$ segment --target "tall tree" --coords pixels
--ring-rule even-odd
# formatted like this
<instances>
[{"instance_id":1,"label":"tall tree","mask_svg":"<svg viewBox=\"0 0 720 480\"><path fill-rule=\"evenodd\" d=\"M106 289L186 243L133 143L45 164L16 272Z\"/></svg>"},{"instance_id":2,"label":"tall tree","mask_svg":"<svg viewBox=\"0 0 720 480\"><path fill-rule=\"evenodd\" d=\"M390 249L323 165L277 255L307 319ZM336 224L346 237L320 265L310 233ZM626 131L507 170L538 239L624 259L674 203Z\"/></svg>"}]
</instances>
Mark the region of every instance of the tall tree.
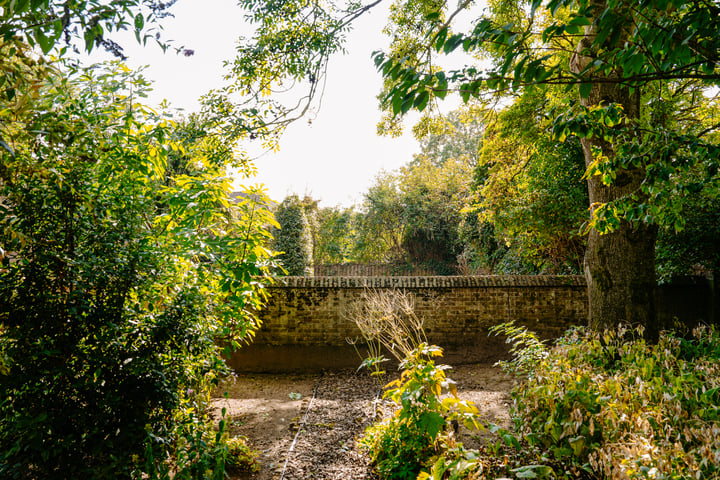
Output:
<instances>
[{"instance_id":1,"label":"tall tree","mask_svg":"<svg viewBox=\"0 0 720 480\"><path fill-rule=\"evenodd\" d=\"M595 329L631 321L645 326L652 337L657 328L653 311L654 253L657 224L683 218L668 199L667 191L679 188L702 188L716 180L718 173L718 145L711 135L719 126L708 118L693 129L672 129L651 121L642 100L646 91L658 83L679 90L687 79L703 82L705 86L720 85L720 71L718 66L720 6L716 0L494 0L483 14L473 10L473 2L463 1L455 7L437 0L396 0L390 10L391 50L374 58L385 80L384 102L396 118L412 109L424 110L453 91L464 100L555 84L577 90L577 101L555 110L555 132L561 141L571 134L581 138L586 162L591 211L588 227L592 228L585 263L590 305L590 323ZM299 109L281 109L280 124L309 107L325 77L328 56L343 50L344 32L354 19L380 2L272 2L245 0L242 4L261 28L239 48L245 54L233 65L231 90L259 96L294 81L305 85L307 94ZM462 52L477 58L462 69L443 69L437 57ZM678 183L678 174L700 164L704 178L692 186ZM457 25L464 14L473 26L466 34ZM386 117L383 129L394 132L395 119ZM228 95L218 95L218 106L227 104Z\"/></svg>"},{"instance_id":2,"label":"tall tree","mask_svg":"<svg viewBox=\"0 0 720 480\"><path fill-rule=\"evenodd\" d=\"M452 19L470 4L462 3L456 11L446 12L444 5L433 9L429 3L417 18L418 28L426 32L426 48L413 55L395 51L390 54L377 54L376 61L389 83L387 101L396 114L426 107L432 97L443 97L450 91L457 91L465 100L491 92L536 88L555 83L578 87L578 102L556 111L555 131L561 139L570 134L581 137L586 164L592 217L585 266L588 288L591 326L598 329L628 322L645 326L651 339L659 329L654 316L654 255L657 224L682 215L666 203L668 189L677 188L677 173L701 164L705 174L699 188L716 182L718 167L718 145L710 135L719 125L706 121L702 129L676 130L650 121L642 101L644 91L659 83L678 90L686 80L699 80L708 85L719 85L718 52L720 45L720 5L716 1L647 0L630 2L625 0L534 0L530 2L494 2L490 15L478 18L470 34L452 32ZM470 53L485 52L491 62L486 69L474 65L447 72L434 67L433 52L449 54L459 49ZM407 10L417 11L416 2L403 3Z\"/></svg>"},{"instance_id":3,"label":"tall tree","mask_svg":"<svg viewBox=\"0 0 720 480\"><path fill-rule=\"evenodd\" d=\"M314 244L314 264L319 265L326 264L340 264L352 261L353 257L353 249L357 236L357 224L360 216L353 208L333 207L318 208L317 217L317 229Z\"/></svg>"},{"instance_id":4,"label":"tall tree","mask_svg":"<svg viewBox=\"0 0 720 480\"><path fill-rule=\"evenodd\" d=\"M656 284L655 273L655 244L658 226L645 222L634 222L621 219L611 233L601 232L596 228L590 229L585 261L585 274L588 286L590 325L598 329L612 326L620 322L629 322L647 327L649 338L654 338L659 331L655 321L654 289ZM633 11L635 7L630 4L590 0L581 13L588 23L569 64L569 73L592 78L592 82L583 84L579 102L586 111L611 107L622 110L622 122L628 125L637 124L641 115L640 107L641 88L619 80L629 73L622 63L608 69L606 65L595 67L593 61L603 59L601 52L609 50L620 50L633 39L637 16L641 19L643 14ZM645 178L645 164L628 164L615 171L613 182L604 182L601 175L589 175L588 180L590 206L605 205L634 194L640 203L644 203L647 197L640 188ZM600 156L604 162L615 163L618 153L615 145L620 138L604 135L584 135L581 140L587 169L591 169ZM600 16L606 12L614 18L609 22ZM629 131L630 138L639 136L638 132ZM604 38L598 35L602 31Z\"/></svg>"},{"instance_id":5,"label":"tall tree","mask_svg":"<svg viewBox=\"0 0 720 480\"><path fill-rule=\"evenodd\" d=\"M457 258L462 251L459 233L459 228L462 218L461 211L469 194L468 187L473 165L462 158L447 157L444 161L421 154L399 171L399 185L403 201L403 216L406 227L402 246L412 263L426 266L441 274L451 274L456 272Z\"/></svg>"},{"instance_id":6,"label":"tall tree","mask_svg":"<svg viewBox=\"0 0 720 480\"><path fill-rule=\"evenodd\" d=\"M313 257L313 240L311 227L306 210L306 203L296 195L289 195L276 208L275 217L277 225L273 232L274 241L272 246L279 252L278 259L289 275L298 276L312 275Z\"/></svg>"},{"instance_id":7,"label":"tall tree","mask_svg":"<svg viewBox=\"0 0 720 480\"><path fill-rule=\"evenodd\" d=\"M585 242L580 226L587 220L587 188L582 178L585 170L581 145L577 138L570 137L561 142L552 137L552 123L544 114L552 104L562 101L563 93L549 89L544 92L525 92L497 114L490 115L491 121L476 172L475 197L471 203L482 219L494 224L494 232L502 241L510 246L509 255L519 257L523 264L532 265L536 271L547 273L582 273Z\"/></svg>"},{"instance_id":8,"label":"tall tree","mask_svg":"<svg viewBox=\"0 0 720 480\"><path fill-rule=\"evenodd\" d=\"M354 256L361 262L375 262L398 263L406 260L402 245L407 226L404 220L404 209L399 187L398 176L392 172L381 172L376 177L375 183L368 189L361 207L362 219L359 225L359 234Z\"/></svg>"},{"instance_id":9,"label":"tall tree","mask_svg":"<svg viewBox=\"0 0 720 480\"><path fill-rule=\"evenodd\" d=\"M467 197L472 168L466 161L449 158L442 160L422 154L395 172L385 172L378 176L375 183L365 195L356 250L362 259L395 263L402 263L429 268L440 274L454 273L458 256L462 251L459 231L462 218L461 211Z\"/></svg>"},{"instance_id":10,"label":"tall tree","mask_svg":"<svg viewBox=\"0 0 720 480\"><path fill-rule=\"evenodd\" d=\"M59 45L74 47L78 40L89 50L98 44L122 54L108 33L132 27L139 41L158 38L147 30L174 2L138 1L0 1L0 367L0 478L223 478L228 436L214 430L208 406L211 391L226 368L221 353L248 340L259 326L254 313L262 305L273 262L263 245L268 236L264 226L273 220L260 202L229 203L230 181L224 169L230 165L250 170L252 166L232 155L234 137L224 136L205 120L175 123L164 111L159 114L139 103L149 85L121 63L82 70L41 57ZM52 52L69 56L69 48Z\"/></svg>"}]
</instances>

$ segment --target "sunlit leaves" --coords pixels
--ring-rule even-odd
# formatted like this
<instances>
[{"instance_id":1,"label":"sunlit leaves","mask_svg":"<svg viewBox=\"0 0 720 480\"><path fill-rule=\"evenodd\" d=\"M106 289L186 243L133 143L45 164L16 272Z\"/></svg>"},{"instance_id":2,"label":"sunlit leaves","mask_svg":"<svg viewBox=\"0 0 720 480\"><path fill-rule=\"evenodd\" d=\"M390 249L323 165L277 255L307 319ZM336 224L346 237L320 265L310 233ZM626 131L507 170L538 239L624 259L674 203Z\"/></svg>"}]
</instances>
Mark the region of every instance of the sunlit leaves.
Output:
<instances>
[{"instance_id":1,"label":"sunlit leaves","mask_svg":"<svg viewBox=\"0 0 720 480\"><path fill-rule=\"evenodd\" d=\"M454 382L446 377L445 372L450 367L443 365L435 365L433 357L442 356L442 349L422 343L401 362L401 377L387 385L385 394L398 408L396 414L389 420L369 427L360 441L361 448L367 452L379 472L384 478L423 479L431 478L426 472L418 474L430 456L436 453L453 420L472 429L481 428L477 407L471 402L459 400ZM449 469L442 467L434 469L438 478ZM468 454L468 460L474 459ZM445 392L444 398L440 396Z\"/></svg>"},{"instance_id":2,"label":"sunlit leaves","mask_svg":"<svg viewBox=\"0 0 720 480\"><path fill-rule=\"evenodd\" d=\"M648 345L639 331L629 331L622 327L618 330L592 334L582 329L570 331L551 351L544 361L538 362L529 380L513 393L524 438L563 462L566 471L573 468L611 477L632 476L680 477L713 476L718 467L713 457L720 449L716 434L712 433L718 420L717 404L713 404L716 394L708 385L718 384L718 334L714 329L698 328L691 333L661 335L658 345Z\"/></svg>"},{"instance_id":3,"label":"sunlit leaves","mask_svg":"<svg viewBox=\"0 0 720 480\"><path fill-rule=\"evenodd\" d=\"M561 104L562 89L557 88L544 91L527 92L494 117L482 148L477 176L479 183L473 205L482 220L494 224L493 234L505 245L509 245L513 253L500 263L500 268L507 264L516 270L533 265L542 271L557 273L581 271L584 251L584 239L579 235L580 226L587 217L587 190L582 178L585 169L581 146L574 135L553 138L551 116L545 117L544 113L553 103ZM510 260L512 254L522 260L522 265L513 266Z\"/></svg>"},{"instance_id":4,"label":"sunlit leaves","mask_svg":"<svg viewBox=\"0 0 720 480\"><path fill-rule=\"evenodd\" d=\"M11 393L0 406L2 424L16 427L0 429L1 462L17 478L60 475L70 478L91 478L102 472L122 477L143 476L143 469L177 472L177 478L215 459L213 447L198 451L192 440L212 428L201 407L223 368L220 344L230 349L249 339L259 325L255 315L265 300L264 288L273 272L272 253L267 250L268 200L261 191L248 191L237 204L229 200L231 181L224 173L233 152L202 119L176 123L137 102L148 84L120 63L80 71L66 70L63 74L32 79L32 68L22 72L34 81L19 83L19 92L29 88L27 106L1 104L0 134L12 150L0 149L0 252L11 252L13 260L0 270L2 344L11 359L10 375L0 377L3 391Z\"/></svg>"},{"instance_id":5,"label":"sunlit leaves","mask_svg":"<svg viewBox=\"0 0 720 480\"><path fill-rule=\"evenodd\" d=\"M367 8L353 2L345 6L301 1L268 2L253 0L245 0L239 4L246 12L246 19L253 32L249 37L241 37L234 60L226 62L226 85L209 93L203 101L206 113L226 134L238 139L260 140L263 150L278 150L278 139L287 125L302 117L320 100L330 55L342 53L349 21Z\"/></svg>"},{"instance_id":6,"label":"sunlit leaves","mask_svg":"<svg viewBox=\"0 0 720 480\"><path fill-rule=\"evenodd\" d=\"M437 53L452 54L461 49L466 52L490 51L494 59L493 67L484 72L468 67L449 76L449 90L458 91L465 102L487 90L499 91L546 83L579 85L581 98L587 97L596 78L621 72L628 85L639 86L655 79L693 77L705 78L717 82L720 78L716 69L718 45L718 6L680 3L683 8L667 9L667 2L646 1L642 11L634 11L632 6L622 1L609 2L602 12L592 12L586 4L563 1L552 1L545 5L553 21L537 33L513 23L500 23L487 16L480 17L470 33L450 33L450 27L444 24L437 31L429 30L430 45ZM394 82L387 98L392 98L393 111L397 114L407 113L399 99L417 96L419 90L433 91L434 82L424 63L406 64L405 59L377 56L376 61L382 57L383 75ZM580 72L574 72L556 61L557 55L569 58L565 52L574 49L585 28L592 26L596 32L586 49L575 53L587 56ZM628 37L637 40L615 48L614 42L632 23L634 27ZM534 1L531 7L531 19L542 9L542 2Z\"/></svg>"},{"instance_id":7,"label":"sunlit leaves","mask_svg":"<svg viewBox=\"0 0 720 480\"><path fill-rule=\"evenodd\" d=\"M593 148L593 161L587 165L586 178L597 176L604 185L615 186L619 174L635 169L643 169L644 179L638 190L608 203L591 206L591 219L589 226L603 232L609 232L619 228L621 218L633 222L657 223L670 226L676 230L683 229L683 212L677 197L717 190L720 147L715 143L697 137L692 133L704 123L700 117L689 123L685 132L676 131L665 124L648 124L638 129L639 120L626 119L622 108L615 104L586 107L574 105L572 109L554 119L554 133L559 140L574 136L614 143L612 154L598 147ZM666 108L659 103L653 109Z\"/></svg>"},{"instance_id":8,"label":"sunlit leaves","mask_svg":"<svg viewBox=\"0 0 720 480\"><path fill-rule=\"evenodd\" d=\"M158 2L154 0L115 0L111 2L96 0L81 2L71 2L55 0L38 0L12 1L7 0L0 2L1 12L0 37L7 40L19 35L22 40L33 46L37 45L45 55L57 47L60 52L73 44L78 40L82 41L87 52L98 46L102 46L119 57L123 56L122 47L113 41L110 37L120 30L132 29L138 42L145 44L149 39L158 42L163 49L168 45L160 40L160 27L158 21L168 15L167 11L175 2Z\"/></svg>"}]
</instances>

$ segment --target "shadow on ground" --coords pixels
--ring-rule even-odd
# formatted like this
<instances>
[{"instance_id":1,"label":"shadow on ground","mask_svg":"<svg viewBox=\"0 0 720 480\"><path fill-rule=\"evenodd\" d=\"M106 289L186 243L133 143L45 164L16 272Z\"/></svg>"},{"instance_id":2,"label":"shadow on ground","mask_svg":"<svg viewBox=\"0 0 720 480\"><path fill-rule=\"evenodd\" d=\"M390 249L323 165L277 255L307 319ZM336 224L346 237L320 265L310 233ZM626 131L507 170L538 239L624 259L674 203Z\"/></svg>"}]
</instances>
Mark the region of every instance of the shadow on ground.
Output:
<instances>
[{"instance_id":1,"label":"shadow on ground","mask_svg":"<svg viewBox=\"0 0 720 480\"><path fill-rule=\"evenodd\" d=\"M231 434L247 437L250 445L260 452L261 468L259 472L230 478L251 480L350 479L376 479L367 458L358 450L356 439L378 416L391 414L391 406L379 399L380 385L376 378L364 373L342 371L311 375L242 374L222 389L227 395L214 401L218 413L224 407ZM505 376L499 368L488 365L464 365L454 369L448 376L457 382L459 396L476 404L484 421L509 427L509 392L513 385L513 380ZM487 433L460 430L459 440L470 448L487 438Z\"/></svg>"}]
</instances>

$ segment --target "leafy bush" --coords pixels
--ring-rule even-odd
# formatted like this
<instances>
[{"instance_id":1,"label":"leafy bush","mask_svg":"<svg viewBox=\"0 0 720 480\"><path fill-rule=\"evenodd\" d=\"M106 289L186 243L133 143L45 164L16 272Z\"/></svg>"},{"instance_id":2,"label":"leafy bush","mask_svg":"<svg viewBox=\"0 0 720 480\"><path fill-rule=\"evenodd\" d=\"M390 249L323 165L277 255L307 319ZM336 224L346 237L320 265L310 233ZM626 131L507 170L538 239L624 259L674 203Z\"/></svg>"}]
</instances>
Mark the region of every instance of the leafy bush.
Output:
<instances>
[{"instance_id":1,"label":"leafy bush","mask_svg":"<svg viewBox=\"0 0 720 480\"><path fill-rule=\"evenodd\" d=\"M506 341L510 346L509 353L513 359L512 361L500 361L496 363L507 372L517 375L523 376L532 375L540 362L542 360L548 356L548 351L544 341L539 340L536 334L530 331L524 326L516 326L513 321L497 325L490 328L489 332L493 334L502 334L507 337Z\"/></svg>"},{"instance_id":2,"label":"leafy bush","mask_svg":"<svg viewBox=\"0 0 720 480\"><path fill-rule=\"evenodd\" d=\"M209 413L209 391L226 370L218 343L236 346L257 328L252 310L261 305L272 259L261 243L268 238L262 227L271 216L247 203L229 204L230 181L224 174L229 157L219 163L208 160L227 150L223 141L208 135L187 138L181 124L173 123L132 101L133 95L142 96L147 85L123 65L114 64L105 68L52 74L33 83L24 103L4 102L0 111L0 136L7 141L0 150L0 299L0 478L171 478L223 478L223 461L218 444ZM182 172L168 167L172 156L184 165Z\"/></svg>"},{"instance_id":3,"label":"leafy bush","mask_svg":"<svg viewBox=\"0 0 720 480\"><path fill-rule=\"evenodd\" d=\"M259 472L260 466L257 460L258 452L250 448L247 444L247 439L243 437L233 437L228 439L226 443L227 447L227 456L225 461L226 471L230 474L238 474L244 472Z\"/></svg>"},{"instance_id":4,"label":"leafy bush","mask_svg":"<svg viewBox=\"0 0 720 480\"><path fill-rule=\"evenodd\" d=\"M458 422L473 428L479 428L476 418L477 410L474 405L458 398L455 384L445 376L446 366L436 366L432 358L442 354L438 347L421 344L407 356L400 366L403 371L400 378L387 385L385 398L389 398L399 407L395 416L368 428L360 442L361 448L368 453L381 477L385 479L415 479L423 468L440 452L453 423ZM447 391L450 395L441 398L442 391Z\"/></svg>"},{"instance_id":5,"label":"leafy bush","mask_svg":"<svg viewBox=\"0 0 720 480\"><path fill-rule=\"evenodd\" d=\"M646 478L671 479L692 478L703 479L718 478L720 472L720 336L715 329L702 327L685 336L665 332L656 345L647 344L640 333L622 329L616 332L595 333L582 328L573 329L543 358L538 356L535 367L525 383L513 392L516 427L524 440L546 452L548 462L560 465L554 472L565 472L566 479L587 476L594 478L627 479Z\"/></svg>"}]
</instances>

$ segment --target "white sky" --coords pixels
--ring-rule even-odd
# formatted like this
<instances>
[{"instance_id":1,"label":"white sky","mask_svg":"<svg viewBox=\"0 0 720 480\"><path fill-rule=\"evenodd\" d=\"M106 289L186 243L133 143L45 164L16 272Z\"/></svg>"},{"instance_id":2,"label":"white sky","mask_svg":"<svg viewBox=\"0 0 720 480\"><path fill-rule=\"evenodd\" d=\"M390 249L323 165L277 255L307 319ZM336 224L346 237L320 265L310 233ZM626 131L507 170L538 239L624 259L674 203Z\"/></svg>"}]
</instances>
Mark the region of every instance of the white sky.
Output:
<instances>
[{"instance_id":1,"label":"white sky","mask_svg":"<svg viewBox=\"0 0 720 480\"><path fill-rule=\"evenodd\" d=\"M256 162L258 176L254 179L239 179L238 184L264 184L272 198L280 202L288 193L309 194L320 200L323 206L348 205L359 203L380 169L393 170L411 160L413 154L419 152L419 146L409 133L396 139L376 136L376 124L380 117L375 97L380 90L381 78L371 59L371 53L386 46L386 41L381 31L386 19L385 8L381 5L358 21L348 38L348 54L331 59L322 107L309 126L307 120L300 120L289 127L280 143L280 152L265 155ZM151 104L166 98L174 106L190 111L197 110L199 97L211 89L222 85L222 61L234 59L236 40L243 32L243 13L234 0L181 0L171 9L176 17L163 20L164 37L194 50L195 55L187 57L169 52L165 54L152 44L145 48L136 47L135 41L124 43L130 67L149 65L144 75L153 81L156 97L149 100Z\"/></svg>"}]
</instances>

